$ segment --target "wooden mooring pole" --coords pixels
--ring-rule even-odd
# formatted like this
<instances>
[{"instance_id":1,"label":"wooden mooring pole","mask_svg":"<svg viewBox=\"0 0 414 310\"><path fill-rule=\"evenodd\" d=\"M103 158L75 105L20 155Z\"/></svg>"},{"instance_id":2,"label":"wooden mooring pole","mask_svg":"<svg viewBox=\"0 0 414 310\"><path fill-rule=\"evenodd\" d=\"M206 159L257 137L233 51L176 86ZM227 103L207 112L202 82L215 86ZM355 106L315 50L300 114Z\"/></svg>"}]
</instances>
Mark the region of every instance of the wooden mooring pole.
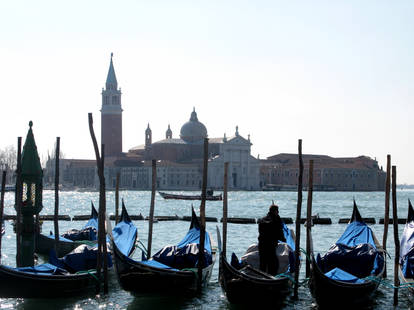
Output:
<instances>
[{"instance_id":1,"label":"wooden mooring pole","mask_svg":"<svg viewBox=\"0 0 414 310\"><path fill-rule=\"evenodd\" d=\"M20 268L22 264L21 257L21 234L22 228L21 217L22 195L22 182L21 178L22 168L21 156L22 142L22 137L18 137L17 160L16 180L15 195L16 222L16 266Z\"/></svg>"},{"instance_id":2,"label":"wooden mooring pole","mask_svg":"<svg viewBox=\"0 0 414 310\"><path fill-rule=\"evenodd\" d=\"M92 113L88 113L88 117L89 129L93 144L96 158L99 179L100 183L99 205L98 218L98 246L97 269L97 275L99 280L101 278L102 264L103 266L104 290L104 294L107 294L108 290L107 255L106 237L105 226L105 217L106 202L105 189L104 166L104 144L101 145L101 149L102 157L100 156L99 151L98 145L96 139L93 127L93 122ZM100 290L100 284L101 283L97 282L96 289L98 294Z\"/></svg>"},{"instance_id":3,"label":"wooden mooring pole","mask_svg":"<svg viewBox=\"0 0 414 310\"><path fill-rule=\"evenodd\" d=\"M392 196L393 218L394 237L395 249L394 272L394 288L393 305L396 306L398 305L398 294L399 278L398 274L399 260L400 245L398 233L398 221L397 208L396 185L396 166L392 166Z\"/></svg>"},{"instance_id":4,"label":"wooden mooring pole","mask_svg":"<svg viewBox=\"0 0 414 310\"><path fill-rule=\"evenodd\" d=\"M205 265L204 246L205 248L205 231L206 227L205 214L206 194L207 182L208 157L208 138L204 138L204 151L203 172L202 189L200 209L200 232L199 249L198 272L198 278L197 289L200 294L203 282L203 269Z\"/></svg>"},{"instance_id":5,"label":"wooden mooring pole","mask_svg":"<svg viewBox=\"0 0 414 310\"><path fill-rule=\"evenodd\" d=\"M391 155L387 155L387 163L386 174L385 195L385 207L384 222L383 243L383 250L386 251L386 247L388 231L389 221L390 196L390 190L391 168ZM387 276L386 259L385 262L385 269L383 274L383 278L386 278Z\"/></svg>"},{"instance_id":6,"label":"wooden mooring pole","mask_svg":"<svg viewBox=\"0 0 414 310\"><path fill-rule=\"evenodd\" d=\"M3 230L2 229L3 221L4 205L5 187L7 172L3 170L2 175L1 191L0 202L0 230ZM0 231L0 265L1 263L1 257L2 239L2 232Z\"/></svg>"},{"instance_id":7,"label":"wooden mooring pole","mask_svg":"<svg viewBox=\"0 0 414 310\"><path fill-rule=\"evenodd\" d=\"M119 188L120 176L120 172L117 172L116 177L115 197L115 225L118 224L119 220Z\"/></svg>"},{"instance_id":8,"label":"wooden mooring pole","mask_svg":"<svg viewBox=\"0 0 414 310\"><path fill-rule=\"evenodd\" d=\"M148 243L147 248L147 258L148 260L151 256L152 238L153 228L154 212L155 202L156 182L157 175L156 172L156 161L154 158L152 161L152 181L151 202L150 206L149 223Z\"/></svg>"},{"instance_id":9,"label":"wooden mooring pole","mask_svg":"<svg viewBox=\"0 0 414 310\"><path fill-rule=\"evenodd\" d=\"M306 232L307 232L306 237L306 253L310 258L311 252L311 245L312 241L310 236L311 234L312 221L311 218L312 210L313 188L313 169L314 161L310 159L309 164L309 169L308 190L307 207L307 211ZM306 259L306 278L308 278L310 274L310 263L309 259Z\"/></svg>"},{"instance_id":10,"label":"wooden mooring pole","mask_svg":"<svg viewBox=\"0 0 414 310\"><path fill-rule=\"evenodd\" d=\"M299 169L298 184L298 196L297 205L296 226L296 230L295 235L296 233L295 248L295 272L294 295L294 299L298 299L299 276L300 260L299 262L300 254L300 240L301 214L302 198L303 176L303 170L302 147L302 141L303 140L299 139L298 144Z\"/></svg>"},{"instance_id":11,"label":"wooden mooring pole","mask_svg":"<svg viewBox=\"0 0 414 310\"><path fill-rule=\"evenodd\" d=\"M224 166L224 170L223 191L223 217L222 221L223 221L222 225L223 235L222 252L224 257L226 257L226 253L227 235L227 227L228 207L227 191L228 181L228 169L229 163L225 161Z\"/></svg>"},{"instance_id":12,"label":"wooden mooring pole","mask_svg":"<svg viewBox=\"0 0 414 310\"><path fill-rule=\"evenodd\" d=\"M60 145L60 137L56 137L55 156L55 184L54 182L55 188L55 196L54 217L54 224L55 246L55 252L57 256L58 254L58 250L59 250L58 246L59 240L59 226L58 222L59 210L59 167Z\"/></svg>"}]
</instances>

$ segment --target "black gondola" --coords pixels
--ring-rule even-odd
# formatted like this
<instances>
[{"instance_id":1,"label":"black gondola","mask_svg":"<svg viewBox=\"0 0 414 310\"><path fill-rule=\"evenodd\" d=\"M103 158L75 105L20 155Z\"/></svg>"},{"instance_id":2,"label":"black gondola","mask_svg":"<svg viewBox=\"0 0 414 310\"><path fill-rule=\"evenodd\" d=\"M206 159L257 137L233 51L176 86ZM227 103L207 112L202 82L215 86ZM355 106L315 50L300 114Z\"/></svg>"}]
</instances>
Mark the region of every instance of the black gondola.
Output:
<instances>
[{"instance_id":1,"label":"black gondola","mask_svg":"<svg viewBox=\"0 0 414 310\"><path fill-rule=\"evenodd\" d=\"M181 249L189 250L195 260L198 259L198 245L200 237L200 228L198 220L193 210L190 228L183 240L175 247L169 247L165 247L148 260L144 259L139 261L128 258L125 254L119 247L115 239L112 243L115 269L119 283L124 290L137 294L144 292L181 293L192 293L196 291L197 287L197 265L180 268L177 266L178 260L176 255L171 250L174 248L178 251ZM202 283L206 284L211 276L214 263L215 255L215 251L211 246L210 235L206 231L205 243L206 265L203 269L203 276ZM169 264L161 259L165 253L164 258L175 259ZM185 247L195 245L196 247Z\"/></svg>"},{"instance_id":2,"label":"black gondola","mask_svg":"<svg viewBox=\"0 0 414 310\"><path fill-rule=\"evenodd\" d=\"M221 250L221 241L219 230L217 229L220 256L219 261L219 281L229 301L238 304L256 304L263 303L275 305L282 303L285 298L291 291L293 282L292 281L294 273L294 261L293 256L295 244L294 236L283 222L283 230L287 243L280 243L280 247L285 249L285 254L287 253L290 259L287 269L275 276L266 273L259 270L258 266L253 266L249 264L241 264L233 252L231 264L228 262L226 257Z\"/></svg>"},{"instance_id":3,"label":"black gondola","mask_svg":"<svg viewBox=\"0 0 414 310\"><path fill-rule=\"evenodd\" d=\"M372 296L377 289L385 269L385 254L381 246L372 231L363 220L354 201L353 211L351 219L344 233L323 257L319 255L315 258L312 245L310 254L311 264L310 282L309 286L312 294L318 304L324 307L337 308L367 305L372 300Z\"/></svg>"},{"instance_id":4,"label":"black gondola","mask_svg":"<svg viewBox=\"0 0 414 310\"><path fill-rule=\"evenodd\" d=\"M411 293L414 293L414 237L414 211L411 203L409 199L408 204L408 213L406 225L405 225L400 244L400 252L399 269L399 273L402 284L407 285Z\"/></svg>"},{"instance_id":5,"label":"black gondola","mask_svg":"<svg viewBox=\"0 0 414 310\"><path fill-rule=\"evenodd\" d=\"M71 240L62 236L60 236L57 249L57 256L61 257L65 255L73 250L77 247L82 244L95 244L97 239L96 238L96 234L92 234L88 239L82 240ZM35 238L35 252L39 254L45 255L49 255L50 250L54 248L55 244L55 236L51 233L50 235L46 235L38 233ZM91 207L91 214L90 218L84 227L84 229L90 227L97 231L98 229L98 214L92 202Z\"/></svg>"},{"instance_id":6,"label":"black gondola","mask_svg":"<svg viewBox=\"0 0 414 310\"><path fill-rule=\"evenodd\" d=\"M201 195L184 195L167 193L163 192L159 192L159 193L164 199L168 199L187 200L200 200L202 199ZM211 191L209 195L207 192L206 199L207 200L214 201L218 201L222 200L222 196L221 194L217 195L213 195L213 194Z\"/></svg>"},{"instance_id":7,"label":"black gondola","mask_svg":"<svg viewBox=\"0 0 414 310\"><path fill-rule=\"evenodd\" d=\"M96 270L89 270L76 273L72 273L53 264L49 263L31 267L16 268L0 265L0 298L55 298L75 296L95 292L96 282L98 280ZM124 207L121 216L121 220L115 227L112 232L113 236L126 252L131 255L135 248L134 246L136 239L136 229L131 222ZM92 263L96 264L96 262L87 262ZM90 260L90 256L86 259Z\"/></svg>"}]
</instances>

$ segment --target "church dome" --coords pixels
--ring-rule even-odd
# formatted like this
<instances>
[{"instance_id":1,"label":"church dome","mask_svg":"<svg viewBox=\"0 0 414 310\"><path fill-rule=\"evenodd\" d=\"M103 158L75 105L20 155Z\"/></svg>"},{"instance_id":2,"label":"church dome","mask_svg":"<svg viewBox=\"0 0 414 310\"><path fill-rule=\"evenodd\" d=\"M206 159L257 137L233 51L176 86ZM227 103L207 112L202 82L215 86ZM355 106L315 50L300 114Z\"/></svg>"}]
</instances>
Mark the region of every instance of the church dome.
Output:
<instances>
[{"instance_id":1,"label":"church dome","mask_svg":"<svg viewBox=\"0 0 414 310\"><path fill-rule=\"evenodd\" d=\"M190 143L199 142L203 140L203 139L207 137L207 131L206 127L202 123L198 121L197 115L194 109L192 113L191 112L191 117L189 121L184 124L181 128L180 133L180 138L186 142Z\"/></svg>"}]
</instances>

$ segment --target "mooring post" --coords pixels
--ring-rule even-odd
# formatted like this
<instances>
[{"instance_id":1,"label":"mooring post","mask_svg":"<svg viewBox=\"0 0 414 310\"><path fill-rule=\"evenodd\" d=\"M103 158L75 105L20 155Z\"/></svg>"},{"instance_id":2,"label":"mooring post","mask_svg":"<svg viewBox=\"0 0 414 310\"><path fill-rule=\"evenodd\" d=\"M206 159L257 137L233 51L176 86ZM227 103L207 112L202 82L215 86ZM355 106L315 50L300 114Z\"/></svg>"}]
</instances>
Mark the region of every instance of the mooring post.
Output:
<instances>
[{"instance_id":1,"label":"mooring post","mask_svg":"<svg viewBox=\"0 0 414 310\"><path fill-rule=\"evenodd\" d=\"M311 218L312 210L313 188L313 169L314 161L310 159L309 164L309 169L308 190L307 207L307 211L306 232L307 232L306 237L306 253L309 258L311 254L311 245L312 241L310 237L311 233L312 222ZM309 259L306 259L306 278L308 278L310 274L310 263Z\"/></svg>"},{"instance_id":2,"label":"mooring post","mask_svg":"<svg viewBox=\"0 0 414 310\"><path fill-rule=\"evenodd\" d=\"M296 226L296 230L295 235L296 233L295 248L295 272L294 295L294 299L298 299L299 275L300 260L299 262L300 254L300 240L301 214L302 198L303 176L303 170L302 147L302 141L303 140L299 139L298 144L299 169L298 184L298 196L297 205Z\"/></svg>"},{"instance_id":3,"label":"mooring post","mask_svg":"<svg viewBox=\"0 0 414 310\"><path fill-rule=\"evenodd\" d=\"M119 188L120 176L120 172L117 172L116 177L115 197L115 225L118 224L119 220Z\"/></svg>"},{"instance_id":4,"label":"mooring post","mask_svg":"<svg viewBox=\"0 0 414 310\"><path fill-rule=\"evenodd\" d=\"M55 159L55 178L54 182L55 188L55 196L54 217L54 225L55 245L55 251L56 255L59 255L59 226L58 222L59 208L59 167L60 145L60 137L56 138Z\"/></svg>"},{"instance_id":5,"label":"mooring post","mask_svg":"<svg viewBox=\"0 0 414 310\"><path fill-rule=\"evenodd\" d=\"M103 143L101 146L101 170L102 180L100 188L100 196L99 211L100 221L99 226L102 231L101 236L101 240L103 256L103 264L104 286L104 294L108 294L108 257L106 237L106 196L104 172L105 145Z\"/></svg>"},{"instance_id":6,"label":"mooring post","mask_svg":"<svg viewBox=\"0 0 414 310\"><path fill-rule=\"evenodd\" d=\"M154 213L155 203L156 180L157 177L156 172L156 161L154 158L152 161L152 181L151 202L150 206L149 223L149 231L148 238L147 255L147 259L150 259L151 255L152 240L153 226Z\"/></svg>"},{"instance_id":7,"label":"mooring post","mask_svg":"<svg viewBox=\"0 0 414 310\"><path fill-rule=\"evenodd\" d=\"M386 251L386 247L388 231L389 221L390 196L390 190L391 168L391 155L387 155L387 163L386 174L385 195L385 207L384 222L383 243L383 250ZM387 276L386 259L384 263L385 265L385 269L383 274L383 278L386 278Z\"/></svg>"},{"instance_id":8,"label":"mooring post","mask_svg":"<svg viewBox=\"0 0 414 310\"><path fill-rule=\"evenodd\" d=\"M396 166L392 166L392 196L393 218L394 237L395 249L394 272L394 292L393 305L396 306L398 305L398 294L399 278L398 274L399 260L400 245L398 233L398 225L397 204L396 181Z\"/></svg>"},{"instance_id":9,"label":"mooring post","mask_svg":"<svg viewBox=\"0 0 414 310\"><path fill-rule=\"evenodd\" d=\"M228 207L227 191L228 179L228 169L229 163L225 161L224 166L224 170L223 191L223 217L222 221L223 221L222 225L223 235L222 252L224 257L226 257L226 253L227 235L227 227Z\"/></svg>"},{"instance_id":10,"label":"mooring post","mask_svg":"<svg viewBox=\"0 0 414 310\"><path fill-rule=\"evenodd\" d=\"M205 265L204 249L205 245L205 230L206 226L205 221L205 212L206 196L207 180L208 158L208 138L204 138L204 152L203 171L202 192L201 196L200 213L200 232L199 249L198 272L198 281L197 286L198 292L201 292L203 281L203 269Z\"/></svg>"},{"instance_id":11,"label":"mooring post","mask_svg":"<svg viewBox=\"0 0 414 310\"><path fill-rule=\"evenodd\" d=\"M1 263L1 257L2 239L2 231L1 233L3 222L3 217L4 205L5 187L7 172L4 170L2 173L1 193L0 200L0 241L0 265Z\"/></svg>"},{"instance_id":12,"label":"mooring post","mask_svg":"<svg viewBox=\"0 0 414 310\"><path fill-rule=\"evenodd\" d=\"M16 220L15 224L16 234L16 267L22 267L21 250L21 215L22 193L22 186L21 173L22 169L21 156L22 141L22 137L18 137L17 158L16 180L15 193L15 198Z\"/></svg>"},{"instance_id":13,"label":"mooring post","mask_svg":"<svg viewBox=\"0 0 414 310\"><path fill-rule=\"evenodd\" d=\"M93 127L93 122L92 113L88 113L88 117L89 129L93 144L96 158L99 181L100 181L99 205L98 218L98 245L97 268L97 275L99 280L101 278L102 264L104 268L104 293L106 294L108 291L107 264L106 242L105 223L105 209L106 203L105 190L104 167L104 145L101 146L102 152L102 159L99 153L99 149ZM100 284L101 283L97 282L96 289L98 294L100 290Z\"/></svg>"}]
</instances>

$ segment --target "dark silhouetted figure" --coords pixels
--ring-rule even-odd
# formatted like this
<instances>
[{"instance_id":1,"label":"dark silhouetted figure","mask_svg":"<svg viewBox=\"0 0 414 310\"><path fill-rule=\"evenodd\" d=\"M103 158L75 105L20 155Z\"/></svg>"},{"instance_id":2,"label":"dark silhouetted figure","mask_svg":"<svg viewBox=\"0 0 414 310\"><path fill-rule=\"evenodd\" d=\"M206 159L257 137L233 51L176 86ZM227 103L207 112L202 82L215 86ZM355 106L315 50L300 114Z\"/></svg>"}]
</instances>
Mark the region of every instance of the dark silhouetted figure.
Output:
<instances>
[{"instance_id":1,"label":"dark silhouetted figure","mask_svg":"<svg viewBox=\"0 0 414 310\"><path fill-rule=\"evenodd\" d=\"M259 235L258 239L259 243L260 270L265 272L271 275L276 275L278 270L279 264L276 254L276 250L279 240L285 242L286 242L283 232L282 222L280 218L277 205L273 204L269 207L269 211L267 215L259 220Z\"/></svg>"}]
</instances>

